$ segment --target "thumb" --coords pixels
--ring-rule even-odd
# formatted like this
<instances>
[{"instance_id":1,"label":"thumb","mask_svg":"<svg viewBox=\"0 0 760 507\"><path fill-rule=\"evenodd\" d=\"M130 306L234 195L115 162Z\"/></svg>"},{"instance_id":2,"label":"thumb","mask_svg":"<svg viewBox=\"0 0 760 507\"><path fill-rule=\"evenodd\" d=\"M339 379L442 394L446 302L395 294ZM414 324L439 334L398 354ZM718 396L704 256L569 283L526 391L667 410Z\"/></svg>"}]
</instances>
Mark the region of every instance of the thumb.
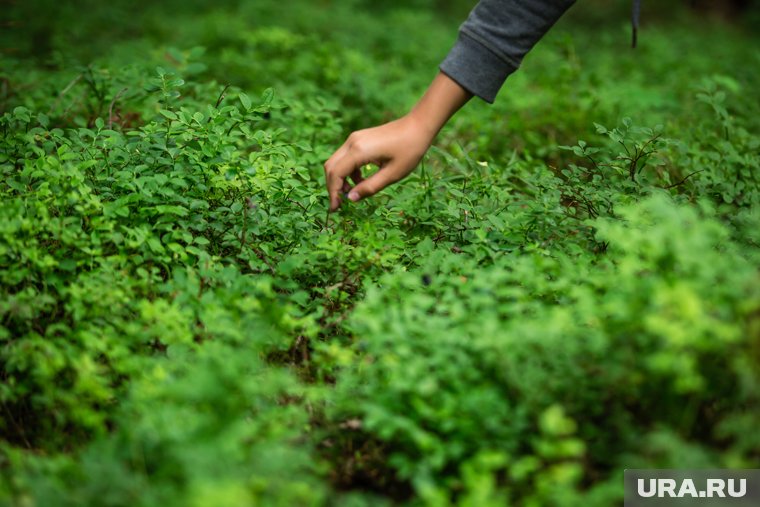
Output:
<instances>
[{"instance_id":1,"label":"thumb","mask_svg":"<svg viewBox=\"0 0 760 507\"><path fill-rule=\"evenodd\" d=\"M391 164L378 170L376 173L360 182L348 193L348 199L355 202L378 193L386 187L400 180L401 176L400 167L394 164Z\"/></svg>"}]
</instances>

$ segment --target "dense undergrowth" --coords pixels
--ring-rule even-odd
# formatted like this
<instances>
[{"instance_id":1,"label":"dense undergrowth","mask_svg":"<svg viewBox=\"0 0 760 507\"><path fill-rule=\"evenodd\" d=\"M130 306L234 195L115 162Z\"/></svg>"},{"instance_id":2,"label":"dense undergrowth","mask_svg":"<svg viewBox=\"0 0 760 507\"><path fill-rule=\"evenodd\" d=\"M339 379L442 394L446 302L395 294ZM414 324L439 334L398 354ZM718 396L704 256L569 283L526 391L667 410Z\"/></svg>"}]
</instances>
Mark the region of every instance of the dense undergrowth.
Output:
<instances>
[{"instance_id":1,"label":"dense undergrowth","mask_svg":"<svg viewBox=\"0 0 760 507\"><path fill-rule=\"evenodd\" d=\"M223 505L613 505L622 502L622 469L654 467L756 467L760 456L760 283L760 119L757 39L735 24L652 11L638 51L630 51L622 12L582 3L535 49L492 107L474 102L454 119L412 177L374 198L328 215L321 166L350 130L390 119L414 102L454 38L462 9L448 2L387 3L379 7L357 2L293 2L285 13L275 2L161 4L127 17L127 7L92 2L88 12L53 3L45 23L29 17L26 33L6 31L0 78L0 503L20 506ZM585 18L609 20L591 31Z\"/></svg>"}]
</instances>

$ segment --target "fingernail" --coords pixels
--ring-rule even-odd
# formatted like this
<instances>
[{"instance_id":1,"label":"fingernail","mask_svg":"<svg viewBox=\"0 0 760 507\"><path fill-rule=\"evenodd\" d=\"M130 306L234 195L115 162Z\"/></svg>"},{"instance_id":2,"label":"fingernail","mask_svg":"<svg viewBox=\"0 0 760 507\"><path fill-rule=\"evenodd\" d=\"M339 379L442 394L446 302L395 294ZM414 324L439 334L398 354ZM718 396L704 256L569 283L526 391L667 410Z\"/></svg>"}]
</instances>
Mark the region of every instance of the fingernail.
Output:
<instances>
[{"instance_id":1,"label":"fingernail","mask_svg":"<svg viewBox=\"0 0 760 507\"><path fill-rule=\"evenodd\" d=\"M358 201L360 198L359 193L355 191L352 191L348 193L348 199L354 202Z\"/></svg>"}]
</instances>

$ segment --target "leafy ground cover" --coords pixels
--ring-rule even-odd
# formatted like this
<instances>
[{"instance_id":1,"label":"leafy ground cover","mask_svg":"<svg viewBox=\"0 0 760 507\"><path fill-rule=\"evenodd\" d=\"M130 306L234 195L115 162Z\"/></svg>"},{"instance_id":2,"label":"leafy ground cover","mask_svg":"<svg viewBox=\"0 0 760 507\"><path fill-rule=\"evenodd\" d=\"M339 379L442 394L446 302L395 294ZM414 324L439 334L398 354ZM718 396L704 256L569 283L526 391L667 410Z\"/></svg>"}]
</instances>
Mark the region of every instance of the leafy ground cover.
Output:
<instances>
[{"instance_id":1,"label":"leafy ground cover","mask_svg":"<svg viewBox=\"0 0 760 507\"><path fill-rule=\"evenodd\" d=\"M613 505L621 502L623 468L670 467L755 467L760 457L756 426L760 417L760 188L760 112L757 38L742 23L707 19L674 7L651 11L637 51L629 51L625 11L595 2L580 3L532 53L493 106L474 103L456 117L410 179L374 198L328 215L321 165L350 130L391 119L414 102L455 37L463 6L445 2L291 2L284 13L280 2L228 2L151 5L83 3L87 10L51 2L47 17L23 16L29 5L13 4L10 13L28 24L4 33L0 80L0 403L0 501L12 505L464 505Z\"/></svg>"}]
</instances>

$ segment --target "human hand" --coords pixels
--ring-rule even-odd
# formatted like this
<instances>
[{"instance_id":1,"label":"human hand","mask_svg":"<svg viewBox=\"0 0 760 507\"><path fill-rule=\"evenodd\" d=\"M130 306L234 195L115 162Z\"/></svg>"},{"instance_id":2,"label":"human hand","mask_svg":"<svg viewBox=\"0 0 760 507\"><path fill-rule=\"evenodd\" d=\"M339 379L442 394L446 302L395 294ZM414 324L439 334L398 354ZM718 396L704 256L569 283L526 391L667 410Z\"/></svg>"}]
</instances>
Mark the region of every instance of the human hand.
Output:
<instances>
[{"instance_id":1,"label":"human hand","mask_svg":"<svg viewBox=\"0 0 760 507\"><path fill-rule=\"evenodd\" d=\"M443 73L439 73L421 99L407 115L384 125L355 132L346 141L324 164L326 183L330 200L329 211L335 211L340 205L342 191L352 202L373 195L389 185L402 179L414 170L439 131L452 115L471 98L472 94ZM376 165L379 169L365 180L361 171L366 164ZM348 182L349 176L355 187Z\"/></svg>"},{"instance_id":2,"label":"human hand","mask_svg":"<svg viewBox=\"0 0 760 507\"><path fill-rule=\"evenodd\" d=\"M401 118L380 126L354 132L324 165L326 182L330 200L330 212L340 207L341 193L346 194L349 200L356 201L375 194L389 185L402 179L413 171L429 147L437 131L428 127L411 113ZM378 170L366 179L362 173L362 167L369 164L377 166ZM349 176L355 186L352 187L348 180Z\"/></svg>"}]
</instances>

